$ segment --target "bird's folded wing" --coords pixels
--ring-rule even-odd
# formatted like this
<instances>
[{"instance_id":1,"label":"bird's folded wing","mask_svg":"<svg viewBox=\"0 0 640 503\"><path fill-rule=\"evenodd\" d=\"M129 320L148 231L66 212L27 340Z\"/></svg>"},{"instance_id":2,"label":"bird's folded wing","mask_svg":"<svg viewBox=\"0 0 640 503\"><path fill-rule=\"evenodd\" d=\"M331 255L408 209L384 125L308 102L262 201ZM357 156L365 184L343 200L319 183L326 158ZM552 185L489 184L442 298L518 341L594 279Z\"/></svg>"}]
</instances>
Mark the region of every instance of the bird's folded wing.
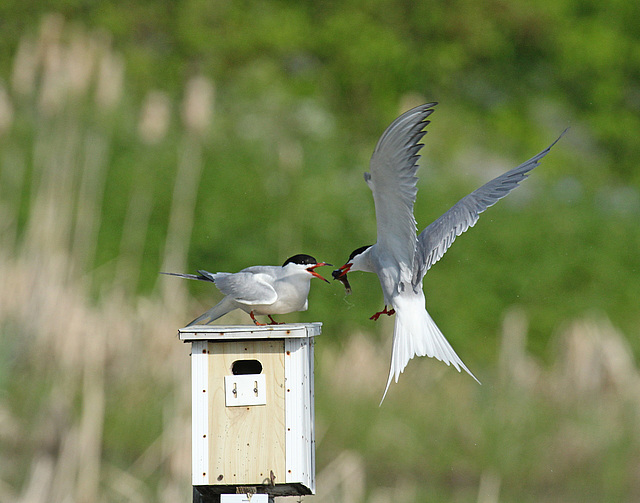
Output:
<instances>
[{"instance_id":1,"label":"bird's folded wing","mask_svg":"<svg viewBox=\"0 0 640 503\"><path fill-rule=\"evenodd\" d=\"M225 275L220 277L216 277L215 284L221 292L239 302L249 305L268 305L273 303L277 300L278 296L269 279L266 275L259 273L237 272L239 273Z\"/></svg>"},{"instance_id":2,"label":"bird's folded wing","mask_svg":"<svg viewBox=\"0 0 640 503\"><path fill-rule=\"evenodd\" d=\"M524 180L534 168L538 166L541 160L565 133L566 129L551 145L535 156L517 167L497 177L463 198L444 214L423 230L418 237L413 282L414 286L421 282L428 269L440 259L458 236L476 223L479 218L479 214L508 194Z\"/></svg>"},{"instance_id":3,"label":"bird's folded wing","mask_svg":"<svg viewBox=\"0 0 640 503\"><path fill-rule=\"evenodd\" d=\"M411 269L413 265L416 243L416 225L413 209L417 191L416 184L418 153L423 145L419 142L426 132L424 128L429 122L427 118L434 110L435 103L430 103L415 108L404 113L393 122L380 137L371 159L369 173L365 173L365 178L373 194L377 224L377 248L383 253Z\"/></svg>"}]
</instances>

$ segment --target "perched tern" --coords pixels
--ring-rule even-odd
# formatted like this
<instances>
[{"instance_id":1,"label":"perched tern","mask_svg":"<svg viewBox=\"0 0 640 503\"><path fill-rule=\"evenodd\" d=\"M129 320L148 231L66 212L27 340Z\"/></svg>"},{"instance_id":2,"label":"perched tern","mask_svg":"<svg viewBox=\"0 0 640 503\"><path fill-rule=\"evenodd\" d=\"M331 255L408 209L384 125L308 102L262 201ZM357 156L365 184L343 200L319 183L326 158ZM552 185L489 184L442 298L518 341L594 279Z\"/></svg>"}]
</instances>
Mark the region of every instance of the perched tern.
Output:
<instances>
[{"instance_id":1,"label":"perched tern","mask_svg":"<svg viewBox=\"0 0 640 503\"><path fill-rule=\"evenodd\" d=\"M271 316L275 314L282 314L307 310L311 279L315 277L327 282L329 281L314 270L319 266L332 266L324 262L318 263L314 257L304 254L298 254L287 259L282 266L252 266L235 273L211 273L200 269L197 275L177 273L160 273L190 279L213 282L225 296L219 303L191 322L187 325L208 324L235 309L241 309L249 314L255 325L266 325L257 321L256 315L267 315L272 324L278 324Z\"/></svg>"},{"instance_id":2,"label":"perched tern","mask_svg":"<svg viewBox=\"0 0 640 503\"><path fill-rule=\"evenodd\" d=\"M384 309L370 317L376 321L381 314L396 315L389 376L381 404L394 377L396 382L410 360L416 355L433 357L455 367L459 372L461 368L479 382L454 351L426 310L422 281L429 268L440 259L458 236L476 223L480 214L519 185L540 162L562 135L546 149L519 166L499 176L465 197L416 236L417 227L413 212L417 191L417 163L422 146L419 142L426 133L424 129L430 122L427 118L432 114L437 103L429 103L409 110L396 119L384 132L377 143L370 162L370 171L363 176L373 194L377 224L377 242L373 245L361 247L353 251L344 265L333 271L332 276L343 283L347 292L352 292L346 273L356 271L372 272L378 274L384 297Z\"/></svg>"}]
</instances>

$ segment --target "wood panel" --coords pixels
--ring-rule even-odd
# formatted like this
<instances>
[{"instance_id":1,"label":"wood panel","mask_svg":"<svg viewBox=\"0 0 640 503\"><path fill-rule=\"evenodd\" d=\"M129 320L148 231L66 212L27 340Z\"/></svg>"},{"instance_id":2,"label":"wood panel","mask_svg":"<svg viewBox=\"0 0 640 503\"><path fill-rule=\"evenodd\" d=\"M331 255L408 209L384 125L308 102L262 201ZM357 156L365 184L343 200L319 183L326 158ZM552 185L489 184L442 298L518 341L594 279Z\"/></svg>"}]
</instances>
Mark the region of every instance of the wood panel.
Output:
<instances>
[{"instance_id":1,"label":"wood panel","mask_svg":"<svg viewBox=\"0 0 640 503\"><path fill-rule=\"evenodd\" d=\"M275 483L283 483L285 479L285 431L284 386L285 382L284 365L284 341L271 339L259 341L239 341L220 343L209 343L209 430L211 437L209 441L209 484L269 484L273 473ZM233 362L240 359L256 359L261 362L266 379L267 395L266 405L225 407L224 376L230 375Z\"/></svg>"}]
</instances>

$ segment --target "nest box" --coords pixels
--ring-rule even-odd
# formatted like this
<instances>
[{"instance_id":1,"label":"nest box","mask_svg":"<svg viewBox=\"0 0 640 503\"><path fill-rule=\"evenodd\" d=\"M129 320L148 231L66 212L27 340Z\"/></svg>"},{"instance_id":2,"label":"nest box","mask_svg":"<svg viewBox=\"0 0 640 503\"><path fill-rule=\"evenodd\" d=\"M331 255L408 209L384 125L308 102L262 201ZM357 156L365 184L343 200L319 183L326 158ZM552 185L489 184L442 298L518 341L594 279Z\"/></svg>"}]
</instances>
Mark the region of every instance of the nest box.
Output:
<instances>
[{"instance_id":1,"label":"nest box","mask_svg":"<svg viewBox=\"0 0 640 503\"><path fill-rule=\"evenodd\" d=\"M197 325L179 329L179 339L191 343L192 397L192 481L194 488L204 495L230 494L243 491L249 486L254 492L280 496L315 494L314 377L314 336L321 334L321 323L259 326L225 326Z\"/></svg>"}]
</instances>

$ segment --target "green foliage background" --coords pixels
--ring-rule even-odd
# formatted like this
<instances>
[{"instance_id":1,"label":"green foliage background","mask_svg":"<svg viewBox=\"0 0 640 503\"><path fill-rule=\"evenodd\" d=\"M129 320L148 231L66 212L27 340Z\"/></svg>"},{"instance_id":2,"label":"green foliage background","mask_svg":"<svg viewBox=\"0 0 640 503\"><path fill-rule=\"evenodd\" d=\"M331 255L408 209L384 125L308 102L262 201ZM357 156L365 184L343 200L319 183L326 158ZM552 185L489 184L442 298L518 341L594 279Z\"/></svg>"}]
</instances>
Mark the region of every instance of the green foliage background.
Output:
<instances>
[{"instance_id":1,"label":"green foliage background","mask_svg":"<svg viewBox=\"0 0 640 503\"><path fill-rule=\"evenodd\" d=\"M527 201L504 201L481 219L477 229L463 237L426 280L433 307L443 327L455 339L456 333L495 328L501 309L520 301L533 311L540 336L550 333L561 319L592 309L603 309L628 331L637 325L637 226L640 153L636 133L640 128L640 51L636 23L639 7L632 2L448 2L173 2L91 3L71 2L5 4L1 9L4 48L1 68L8 72L21 34L37 30L41 14L55 7L70 24L107 32L126 59L126 96L135 103L150 89L161 89L178 100L189 77L199 73L213 79L217 90L212 132L204 138L204 170L199 190L189 266L231 271L255 263L279 263L300 249L332 262L342 261L351 249L375 239L370 195L360 179L378 135L407 103L435 100L441 102L427 136L416 216L422 227L482 181L543 149L568 125L572 129L526 187ZM160 244L169 208L177 138L170 136L151 152L137 153L133 131L117 130L103 213L111 216L102 226L96 266L114 258L125 209L135 182L147 185L155 200L140 288L146 292L155 285ZM288 170L281 158L286 148L300 150L300 164ZM328 310L316 305L313 319L337 312L335 303ZM463 327L446 325L466 318ZM373 298L360 300L375 309ZM456 298L467 307L456 310ZM501 260L485 260L499 252Z\"/></svg>"},{"instance_id":2,"label":"green foliage background","mask_svg":"<svg viewBox=\"0 0 640 503\"><path fill-rule=\"evenodd\" d=\"M8 90L22 40L37 36L44 15L56 11L64 20L63 39L77 33L93 33L124 59L123 99L110 112L99 112L89 97L67 106L87 132L108 138L101 223L90 263L80 264L95 303L114 287L118 264L129 260L122 245L129 207L141 198L150 203L142 239L142 261L131 256L130 298L157 298L166 236L182 152L197 149L201 165L186 270L235 271L252 264L276 264L301 251L340 266L353 248L375 241L373 202L362 176L378 136L397 114L420 102L439 101L423 148L416 216L421 229L481 183L538 153L569 126L565 136L521 188L483 214L477 226L461 237L424 280L429 311L463 360L481 380L492 382L504 313L517 306L529 320L528 350L541 362L554 360L557 336L570 320L595 314L608 317L625 336L635 355L640 354L640 251L640 27L640 3L618 0L600 2L580 0L508 1L270 1L91 2L70 0L42 2L3 2L0 6L0 84ZM390 324L371 325L367 317L382 307L377 278L359 274L352 279L354 294L346 299L339 285L313 284L309 311L285 316L286 321L323 321L321 344L340 354L354 333L365 331L385 348L389 345ZM39 131L66 127L66 113L43 119L35 102L13 90L16 112L12 125L0 134L5 181L12 168L12 152L28 152ZM181 107L187 84L195 75L209 78L215 89L211 124L192 139L185 128ZM141 142L137 124L143 103L152 91L161 91L169 103L169 127L160 142ZM25 235L34 185L29 167L19 187L0 187L4 202L18 205L18 241ZM182 319L186 323L220 297L206 285L189 284L194 300ZM342 439L351 449L366 449L367 440L348 440L349 429L329 437L328 444ZM353 423L362 422L374 400L354 404ZM320 392L319 414L331 417L332 402ZM404 376L397 387L412 388L410 376ZM424 389L407 395L420 404ZM370 385L381 388L384 372ZM320 363L320 377L333 371ZM409 366L438 365L415 360Z\"/></svg>"}]
</instances>

